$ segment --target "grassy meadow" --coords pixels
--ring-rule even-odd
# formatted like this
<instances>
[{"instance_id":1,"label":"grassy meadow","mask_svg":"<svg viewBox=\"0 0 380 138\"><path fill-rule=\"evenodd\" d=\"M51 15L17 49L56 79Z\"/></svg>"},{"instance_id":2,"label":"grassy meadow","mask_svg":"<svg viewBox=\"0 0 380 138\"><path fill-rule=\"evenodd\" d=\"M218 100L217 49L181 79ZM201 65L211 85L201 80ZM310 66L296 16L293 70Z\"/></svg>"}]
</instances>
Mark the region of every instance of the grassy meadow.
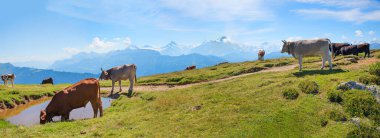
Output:
<instances>
[{"instance_id":1,"label":"grassy meadow","mask_svg":"<svg viewBox=\"0 0 380 138\"><path fill-rule=\"evenodd\" d=\"M27 100L31 100L38 99L44 96L50 96L54 95L54 91L58 91L70 85L68 84L50 85L51 84L43 85L38 85L40 84L32 85L18 85L16 84L13 89L10 84L9 86L0 85L0 103L1 109L3 109L7 107L12 107L16 106L15 104L25 103Z\"/></svg>"},{"instance_id":2,"label":"grassy meadow","mask_svg":"<svg viewBox=\"0 0 380 138\"><path fill-rule=\"evenodd\" d=\"M320 70L320 57L305 58L304 70L300 73L297 68L289 71L260 73L221 82L198 85L193 87L162 92L149 92L139 91L131 98L122 96L112 102L112 106L106 109L103 117L99 118L64 122L51 123L44 125L37 125L32 127L16 126L0 120L0 137L134 137L345 137L356 129L356 125L348 121L337 121L328 117L328 112L333 111L344 112L344 108L341 104L329 102L327 93L336 89L337 85L341 82L352 80L357 81L362 76L368 74L368 65L350 69L344 69L343 67L356 64L345 61L342 57L336 58L334 70ZM276 64L296 64L295 60L291 58L238 63L229 63L197 70L155 75L139 78L139 85L148 84L183 84L223 78L240 74L255 67L265 68ZM299 83L305 80L315 81L319 88L318 94L308 94L301 92L295 100L284 99L282 91L290 87L298 90ZM178 81L167 81L173 78L183 78ZM193 106L199 106L200 110L194 110ZM365 117L361 117L365 120L372 122ZM103 82L102 86L109 86Z\"/></svg>"}]
</instances>

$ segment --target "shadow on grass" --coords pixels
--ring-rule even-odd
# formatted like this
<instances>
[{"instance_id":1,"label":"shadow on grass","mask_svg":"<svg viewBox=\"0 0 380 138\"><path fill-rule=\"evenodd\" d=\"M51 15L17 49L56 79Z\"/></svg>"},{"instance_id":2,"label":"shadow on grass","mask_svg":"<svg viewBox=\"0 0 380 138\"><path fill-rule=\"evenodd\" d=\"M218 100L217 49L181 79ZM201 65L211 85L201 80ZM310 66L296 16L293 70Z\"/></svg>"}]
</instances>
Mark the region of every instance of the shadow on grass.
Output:
<instances>
[{"instance_id":1,"label":"shadow on grass","mask_svg":"<svg viewBox=\"0 0 380 138\"><path fill-rule=\"evenodd\" d=\"M291 73L293 74L293 75L297 77L301 77L309 75L316 75L314 74L325 75L334 74L346 72L347 71L345 71L341 69L334 69L332 70L304 70L300 72Z\"/></svg>"},{"instance_id":2,"label":"shadow on grass","mask_svg":"<svg viewBox=\"0 0 380 138\"><path fill-rule=\"evenodd\" d=\"M136 92L130 92L126 93L116 92L116 93L108 95L109 98L113 99L117 99L122 95L123 95L129 98L138 96L140 94Z\"/></svg>"}]
</instances>

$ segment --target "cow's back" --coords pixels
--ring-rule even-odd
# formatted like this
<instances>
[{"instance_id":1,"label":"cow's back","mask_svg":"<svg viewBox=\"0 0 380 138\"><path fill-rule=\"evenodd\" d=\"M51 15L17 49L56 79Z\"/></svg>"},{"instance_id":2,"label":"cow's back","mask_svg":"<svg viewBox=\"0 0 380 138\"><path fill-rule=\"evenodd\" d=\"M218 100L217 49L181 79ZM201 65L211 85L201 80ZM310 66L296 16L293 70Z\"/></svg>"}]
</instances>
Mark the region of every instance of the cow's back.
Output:
<instances>
[{"instance_id":1,"label":"cow's back","mask_svg":"<svg viewBox=\"0 0 380 138\"><path fill-rule=\"evenodd\" d=\"M91 100L96 100L100 97L99 84L98 80L97 80L93 78L88 78L90 79L85 79L69 87L68 87L54 95L46 110L50 112L59 112L58 114L64 113L65 112L70 111L73 109L83 107Z\"/></svg>"},{"instance_id":2,"label":"cow's back","mask_svg":"<svg viewBox=\"0 0 380 138\"><path fill-rule=\"evenodd\" d=\"M136 68L134 64L130 64L129 66L128 64L126 65L118 66L111 69L111 79L115 81L128 79L130 77L134 77L134 75L136 72Z\"/></svg>"},{"instance_id":3,"label":"cow's back","mask_svg":"<svg viewBox=\"0 0 380 138\"><path fill-rule=\"evenodd\" d=\"M326 51L328 54L329 48L329 43L328 39L317 39L315 40L302 40L294 42L294 51L295 55L311 56L316 55L326 54Z\"/></svg>"}]
</instances>

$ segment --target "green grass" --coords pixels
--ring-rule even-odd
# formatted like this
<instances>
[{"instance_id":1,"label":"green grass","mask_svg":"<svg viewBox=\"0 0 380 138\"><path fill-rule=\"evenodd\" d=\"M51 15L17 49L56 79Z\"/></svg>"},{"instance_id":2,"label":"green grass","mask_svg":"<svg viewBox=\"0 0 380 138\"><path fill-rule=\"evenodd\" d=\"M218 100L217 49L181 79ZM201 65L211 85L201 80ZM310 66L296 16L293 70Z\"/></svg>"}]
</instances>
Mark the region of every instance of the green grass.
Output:
<instances>
[{"instance_id":1,"label":"green grass","mask_svg":"<svg viewBox=\"0 0 380 138\"><path fill-rule=\"evenodd\" d=\"M228 63L220 65L217 65L200 69L185 71L181 71L170 73L161 74L149 76L138 78L138 82L137 85L158 85L162 84L175 85L180 85L200 82L214 80L234 76L246 73L259 71L268 68L273 67L286 66L284 65L294 64L296 60L293 58L282 58L280 59L273 59L262 61L251 61L236 63ZM100 85L104 87L108 87L112 86L111 81L100 81ZM124 86L129 86L129 82L126 81L121 84ZM118 87L118 82L114 84Z\"/></svg>"},{"instance_id":2,"label":"green grass","mask_svg":"<svg viewBox=\"0 0 380 138\"><path fill-rule=\"evenodd\" d=\"M25 103L27 99L38 99L44 96L52 96L54 93L54 91L60 90L69 85L67 84L61 84L57 85L53 85L55 86L49 85L15 85L14 88L7 86L1 85L0 88L0 104L3 106L7 106L12 107L16 105L14 104L21 103Z\"/></svg>"},{"instance_id":3,"label":"green grass","mask_svg":"<svg viewBox=\"0 0 380 138\"><path fill-rule=\"evenodd\" d=\"M335 110L344 111L340 104L329 102L327 92L334 90L340 82L351 80L357 81L359 77L368 73L365 68L346 71L334 66L334 71L319 70L314 63L320 61L315 58L308 58L303 72L298 72L298 68L290 71L255 74L222 82L198 85L193 87L162 92L148 92L138 91L138 95L131 98L122 96L113 102L111 107L105 110L104 116L100 118L65 122L52 123L30 127L16 126L0 121L1 137L103 137L346 137L348 133L354 131L356 126L352 123L339 121L339 117L332 116L330 112ZM221 70L235 71L272 63L271 61L256 64L255 62L227 64L198 70L156 75L140 79L139 81L159 79L148 84L156 84L165 83L168 78L182 78L170 81L180 81L192 75L210 74L209 79L226 76ZM296 100L288 100L282 97L282 90L289 87L296 88L300 82L305 80L315 81L319 87L319 92L315 95L300 93ZM193 106L201 106L201 110L191 111ZM328 122L324 127L321 123L322 119Z\"/></svg>"}]
</instances>

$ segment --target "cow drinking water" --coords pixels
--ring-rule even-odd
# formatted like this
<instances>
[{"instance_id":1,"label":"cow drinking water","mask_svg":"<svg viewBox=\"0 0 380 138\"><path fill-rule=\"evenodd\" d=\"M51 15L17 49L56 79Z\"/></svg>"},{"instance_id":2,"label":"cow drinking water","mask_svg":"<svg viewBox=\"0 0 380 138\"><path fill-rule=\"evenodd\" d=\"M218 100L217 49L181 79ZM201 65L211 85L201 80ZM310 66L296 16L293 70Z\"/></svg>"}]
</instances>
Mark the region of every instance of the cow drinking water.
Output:
<instances>
[{"instance_id":1,"label":"cow drinking water","mask_svg":"<svg viewBox=\"0 0 380 138\"><path fill-rule=\"evenodd\" d=\"M101 80L111 80L112 82L111 96L113 95L114 87L115 82L119 81L120 92L122 91L121 80L125 80L129 79L130 83L128 94L131 96L133 90L133 86L134 82L137 82L136 77L136 69L137 69L136 65L132 64L128 65L128 64L125 65L117 66L107 70L106 71L101 68L102 73L101 74L99 78Z\"/></svg>"},{"instance_id":2,"label":"cow drinking water","mask_svg":"<svg viewBox=\"0 0 380 138\"><path fill-rule=\"evenodd\" d=\"M281 53L285 53L291 54L294 58L298 58L299 66L299 71L303 70L302 69L302 58L306 56L310 56L321 55L322 57L322 65L321 69L323 69L325 64L326 59L329 63L330 69L331 71L332 67L331 57L329 53L330 40L326 38L325 38L320 39L306 40L301 40L292 42L288 42L284 40L281 41L284 43L282 49Z\"/></svg>"},{"instance_id":3,"label":"cow drinking water","mask_svg":"<svg viewBox=\"0 0 380 138\"><path fill-rule=\"evenodd\" d=\"M46 108L46 109L41 111L40 116L40 124L44 124L47 122L51 122L54 116L61 116L61 121L69 120L69 115L72 110L81 107L85 107L88 102L90 102L92 106L94 113L94 118L96 118L98 110L100 110L100 116L104 115L103 114L102 103L100 95L100 88L98 80L94 78L88 78L76 83L75 84L64 89L56 93Z\"/></svg>"}]
</instances>

